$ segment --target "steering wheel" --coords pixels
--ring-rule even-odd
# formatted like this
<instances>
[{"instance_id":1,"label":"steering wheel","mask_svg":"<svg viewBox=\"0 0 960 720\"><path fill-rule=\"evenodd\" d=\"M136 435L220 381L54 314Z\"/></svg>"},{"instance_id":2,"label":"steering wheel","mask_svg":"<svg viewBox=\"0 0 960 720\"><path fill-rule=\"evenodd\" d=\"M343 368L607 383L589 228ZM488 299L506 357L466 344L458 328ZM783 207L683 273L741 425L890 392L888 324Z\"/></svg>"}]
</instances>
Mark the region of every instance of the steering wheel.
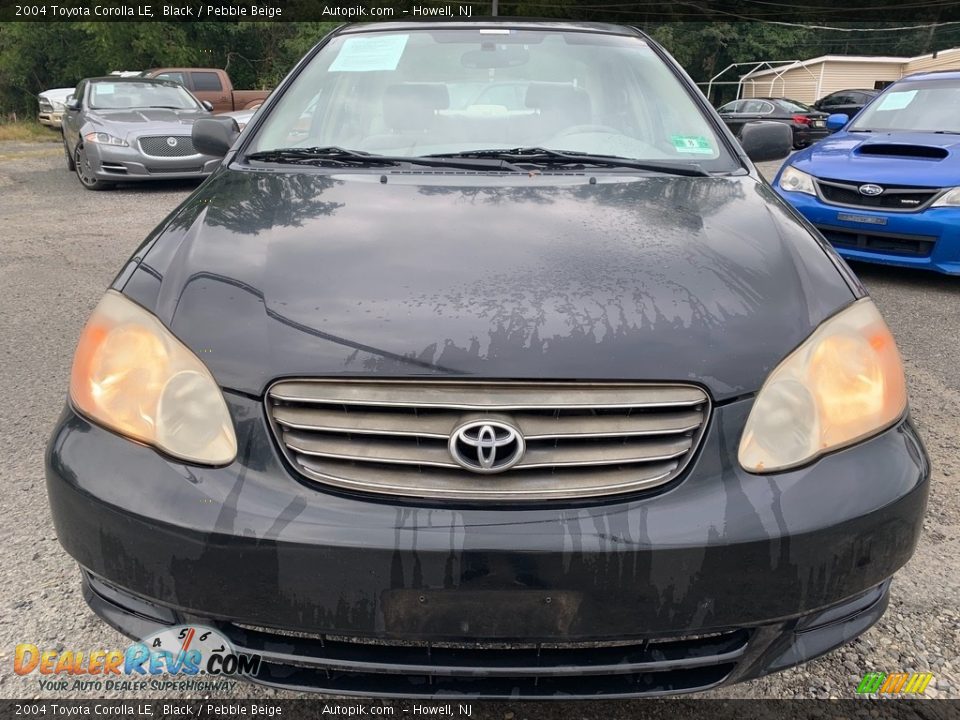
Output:
<instances>
[{"instance_id":1,"label":"steering wheel","mask_svg":"<svg viewBox=\"0 0 960 720\"><path fill-rule=\"evenodd\" d=\"M622 135L623 131L608 125L598 124L582 124L569 127L562 130L555 134L554 138L560 138L572 135L586 133L598 133Z\"/></svg>"}]
</instances>

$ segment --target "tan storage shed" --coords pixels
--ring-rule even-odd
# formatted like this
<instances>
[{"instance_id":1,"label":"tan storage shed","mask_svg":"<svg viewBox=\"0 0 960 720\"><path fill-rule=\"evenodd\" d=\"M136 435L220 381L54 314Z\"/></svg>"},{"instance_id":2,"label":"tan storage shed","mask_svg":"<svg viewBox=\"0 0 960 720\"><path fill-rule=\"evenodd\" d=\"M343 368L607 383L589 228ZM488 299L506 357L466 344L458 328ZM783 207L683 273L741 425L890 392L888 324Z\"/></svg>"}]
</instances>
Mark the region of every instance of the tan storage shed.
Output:
<instances>
[{"instance_id":1,"label":"tan storage shed","mask_svg":"<svg viewBox=\"0 0 960 720\"><path fill-rule=\"evenodd\" d=\"M868 89L879 88L914 72L951 69L960 69L960 47L917 57L860 56L828 55L748 73L741 77L740 97L785 97L802 102L811 103L833 92L846 89Z\"/></svg>"}]
</instances>

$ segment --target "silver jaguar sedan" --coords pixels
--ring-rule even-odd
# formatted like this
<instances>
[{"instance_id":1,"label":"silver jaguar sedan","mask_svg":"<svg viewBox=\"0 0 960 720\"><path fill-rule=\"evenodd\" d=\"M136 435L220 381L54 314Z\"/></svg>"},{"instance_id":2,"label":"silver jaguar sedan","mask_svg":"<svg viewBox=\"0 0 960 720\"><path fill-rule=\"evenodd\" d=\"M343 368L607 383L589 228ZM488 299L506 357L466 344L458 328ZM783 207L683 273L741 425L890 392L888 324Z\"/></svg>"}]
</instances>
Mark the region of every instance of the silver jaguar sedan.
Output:
<instances>
[{"instance_id":1,"label":"silver jaguar sedan","mask_svg":"<svg viewBox=\"0 0 960 720\"><path fill-rule=\"evenodd\" d=\"M119 182L159 179L204 178L215 169L221 159L202 154L195 149L191 137L192 125L196 119L210 116L210 109L179 84L171 81L141 78L109 76L82 80L68 100L62 122L64 149L68 169L73 170L84 187L91 190L111 189Z\"/></svg>"}]
</instances>

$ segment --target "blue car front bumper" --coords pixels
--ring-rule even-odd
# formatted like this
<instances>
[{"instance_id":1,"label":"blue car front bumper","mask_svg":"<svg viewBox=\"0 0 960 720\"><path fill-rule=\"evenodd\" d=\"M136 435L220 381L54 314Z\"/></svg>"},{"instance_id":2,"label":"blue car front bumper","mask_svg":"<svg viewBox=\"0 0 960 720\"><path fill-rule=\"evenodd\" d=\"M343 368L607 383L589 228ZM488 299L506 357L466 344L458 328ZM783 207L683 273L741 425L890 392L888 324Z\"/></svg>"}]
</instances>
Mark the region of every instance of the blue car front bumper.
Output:
<instances>
[{"instance_id":1,"label":"blue car front bumper","mask_svg":"<svg viewBox=\"0 0 960 720\"><path fill-rule=\"evenodd\" d=\"M776 191L818 229L845 259L932 270L960 276L960 208L932 208L919 212L888 212L829 204L817 197L802 193L782 190L778 182L775 186Z\"/></svg>"}]
</instances>

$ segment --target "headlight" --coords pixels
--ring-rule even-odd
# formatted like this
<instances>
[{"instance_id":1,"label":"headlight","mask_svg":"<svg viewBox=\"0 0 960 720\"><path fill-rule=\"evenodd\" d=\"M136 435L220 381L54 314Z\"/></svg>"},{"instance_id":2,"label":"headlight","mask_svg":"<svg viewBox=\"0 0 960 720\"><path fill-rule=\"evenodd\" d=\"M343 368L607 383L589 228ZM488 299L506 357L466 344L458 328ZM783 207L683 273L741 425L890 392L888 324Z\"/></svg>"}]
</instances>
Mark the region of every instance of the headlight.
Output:
<instances>
[{"instance_id":1,"label":"headlight","mask_svg":"<svg viewBox=\"0 0 960 720\"><path fill-rule=\"evenodd\" d=\"M109 145L122 146L126 146L127 144L124 140L103 132L90 132L85 135L84 138L86 142Z\"/></svg>"},{"instance_id":2,"label":"headlight","mask_svg":"<svg viewBox=\"0 0 960 720\"><path fill-rule=\"evenodd\" d=\"M816 196L816 192L812 176L791 166L785 169L781 175L779 181L779 186L786 191L799 192Z\"/></svg>"},{"instance_id":3,"label":"headlight","mask_svg":"<svg viewBox=\"0 0 960 720\"><path fill-rule=\"evenodd\" d=\"M52 101L52 107L54 111L59 112L64 112L66 108L65 103L57 101Z\"/></svg>"},{"instance_id":4,"label":"headlight","mask_svg":"<svg viewBox=\"0 0 960 720\"><path fill-rule=\"evenodd\" d=\"M70 395L76 408L89 418L122 435L152 445L170 455L191 462L215 465L227 464L235 458L237 447L233 424L220 389L205 365L153 315L118 293L109 290L96 308L81 334L72 369Z\"/></svg>"},{"instance_id":5,"label":"headlight","mask_svg":"<svg viewBox=\"0 0 960 720\"><path fill-rule=\"evenodd\" d=\"M960 187L954 187L939 197L930 207L953 207L960 206Z\"/></svg>"},{"instance_id":6,"label":"headlight","mask_svg":"<svg viewBox=\"0 0 960 720\"><path fill-rule=\"evenodd\" d=\"M907 397L902 363L892 335L871 300L864 298L826 321L773 371L760 390L746 424L739 449L739 462L745 470L758 473L780 471L804 464L827 452L856 443L894 424L907 409Z\"/></svg>"}]
</instances>

